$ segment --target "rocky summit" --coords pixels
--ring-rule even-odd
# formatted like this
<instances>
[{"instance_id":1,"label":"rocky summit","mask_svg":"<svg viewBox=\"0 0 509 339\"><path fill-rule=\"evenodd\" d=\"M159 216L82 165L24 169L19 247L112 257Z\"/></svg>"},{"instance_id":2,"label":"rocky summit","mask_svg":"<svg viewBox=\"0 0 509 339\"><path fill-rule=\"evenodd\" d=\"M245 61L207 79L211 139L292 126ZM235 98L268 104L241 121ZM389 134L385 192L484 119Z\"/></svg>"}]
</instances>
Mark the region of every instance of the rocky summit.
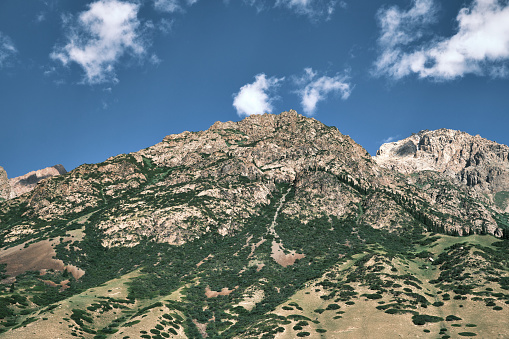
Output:
<instances>
[{"instance_id":1,"label":"rocky summit","mask_svg":"<svg viewBox=\"0 0 509 339\"><path fill-rule=\"evenodd\" d=\"M406 174L432 171L440 173L453 180L454 184L467 186L478 192L488 194L494 198L497 193L509 191L509 147L483 138L478 135L472 136L464 132L444 129L433 131L422 131L402 140L382 145L374 159L381 166Z\"/></svg>"},{"instance_id":2,"label":"rocky summit","mask_svg":"<svg viewBox=\"0 0 509 339\"><path fill-rule=\"evenodd\" d=\"M466 133L448 130L423 131L395 143L384 144L375 157L337 129L290 111L275 115L255 115L238 122L217 122L206 131L167 135L160 143L134 153L118 155L98 164L85 164L67 173L55 167L59 175L40 181L36 186L31 178L41 178L54 172L28 174L11 186L29 184L33 190L16 193L17 197L0 202L1 259L2 267L0 338L64 338L207 338L371 338L416 337L426 335L444 338L463 336L509 337L505 320L509 314L509 212L508 147Z\"/></svg>"}]
</instances>

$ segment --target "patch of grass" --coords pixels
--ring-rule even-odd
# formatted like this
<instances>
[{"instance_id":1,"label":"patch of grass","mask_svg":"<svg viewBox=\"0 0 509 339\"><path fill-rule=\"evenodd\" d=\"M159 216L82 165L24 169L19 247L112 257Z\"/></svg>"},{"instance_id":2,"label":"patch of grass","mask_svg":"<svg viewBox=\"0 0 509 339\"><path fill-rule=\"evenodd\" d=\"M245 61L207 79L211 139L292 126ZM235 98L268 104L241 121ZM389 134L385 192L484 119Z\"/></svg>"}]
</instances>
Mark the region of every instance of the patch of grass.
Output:
<instances>
[{"instance_id":1,"label":"patch of grass","mask_svg":"<svg viewBox=\"0 0 509 339\"><path fill-rule=\"evenodd\" d=\"M507 208L509 201L509 192L505 191L500 191L495 194L494 201L496 206L503 210L504 210Z\"/></svg>"}]
</instances>

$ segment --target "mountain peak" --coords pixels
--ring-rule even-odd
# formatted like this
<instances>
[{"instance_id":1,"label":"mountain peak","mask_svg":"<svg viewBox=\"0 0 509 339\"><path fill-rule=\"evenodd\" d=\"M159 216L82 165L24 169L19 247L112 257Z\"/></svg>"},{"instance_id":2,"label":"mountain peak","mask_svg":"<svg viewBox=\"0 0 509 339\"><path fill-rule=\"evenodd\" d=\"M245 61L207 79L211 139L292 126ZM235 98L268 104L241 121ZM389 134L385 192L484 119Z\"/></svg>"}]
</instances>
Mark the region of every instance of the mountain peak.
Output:
<instances>
[{"instance_id":1,"label":"mountain peak","mask_svg":"<svg viewBox=\"0 0 509 339\"><path fill-rule=\"evenodd\" d=\"M26 193L32 191L35 187L41 180L55 176L61 175L67 173L67 172L63 165L58 164L53 166L42 169L36 171L32 171L24 175L17 177L9 179L8 182L9 186L10 186L8 198L14 198Z\"/></svg>"},{"instance_id":2,"label":"mountain peak","mask_svg":"<svg viewBox=\"0 0 509 339\"><path fill-rule=\"evenodd\" d=\"M474 136L462 131L447 129L439 129L432 131L424 130L407 138L398 141L383 144L377 152L374 160L383 167L403 173L413 173L427 170L441 172L458 182L474 188L479 191L494 193L509 190L509 147L483 138L478 135Z\"/></svg>"}]
</instances>

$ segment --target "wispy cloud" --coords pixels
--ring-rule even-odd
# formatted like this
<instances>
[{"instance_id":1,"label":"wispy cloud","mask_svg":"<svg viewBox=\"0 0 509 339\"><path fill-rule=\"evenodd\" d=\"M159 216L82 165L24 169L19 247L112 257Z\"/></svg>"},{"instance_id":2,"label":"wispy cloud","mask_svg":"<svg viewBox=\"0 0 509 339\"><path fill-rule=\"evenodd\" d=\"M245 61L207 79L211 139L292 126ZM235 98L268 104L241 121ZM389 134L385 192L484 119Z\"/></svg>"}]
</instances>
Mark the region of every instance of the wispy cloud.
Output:
<instances>
[{"instance_id":1,"label":"wispy cloud","mask_svg":"<svg viewBox=\"0 0 509 339\"><path fill-rule=\"evenodd\" d=\"M67 43L63 46L56 46L51 56L52 59L60 61L64 65L75 63L82 67L85 72L83 83L94 84L118 81L116 77L115 68L121 57L128 55L138 58L146 54L146 48L140 32L140 22L137 17L139 5L132 3L115 0L100 0L90 4L88 10L81 13L76 19L70 16L64 18L64 28L68 30Z\"/></svg>"},{"instance_id":2,"label":"wispy cloud","mask_svg":"<svg viewBox=\"0 0 509 339\"><path fill-rule=\"evenodd\" d=\"M239 116L248 116L254 114L272 113L273 108L272 103L275 98L272 94L284 78L279 78L273 77L267 78L265 74L261 72L261 74L256 75L254 83L247 84L241 87L239 92L235 94L233 104Z\"/></svg>"},{"instance_id":3,"label":"wispy cloud","mask_svg":"<svg viewBox=\"0 0 509 339\"><path fill-rule=\"evenodd\" d=\"M16 53L17 55L17 50L12 41L11 38L1 32L0 33L0 68L1 68L8 65L9 60L11 60Z\"/></svg>"},{"instance_id":4,"label":"wispy cloud","mask_svg":"<svg viewBox=\"0 0 509 339\"><path fill-rule=\"evenodd\" d=\"M507 68L507 62L509 58L509 5L506 1L492 0L473 0L470 6L461 8L456 18L457 25L455 34L449 37L438 37L429 35L429 25L435 21L437 9L437 5L431 0L414 0L411 8L405 11L395 7L386 8L379 11L378 15L381 31L379 42L381 53L375 64L375 74L388 76L397 79L416 73L420 78L430 78L438 80L449 80L469 74L486 75L494 77L508 75Z\"/></svg>"},{"instance_id":5,"label":"wispy cloud","mask_svg":"<svg viewBox=\"0 0 509 339\"><path fill-rule=\"evenodd\" d=\"M333 0L276 0L272 1L268 0L244 0L245 3L254 7L259 11L265 10L274 7L285 8L298 14L308 16L311 20L324 19L322 18L329 19L339 5L340 8L345 8L347 4L343 1Z\"/></svg>"},{"instance_id":6,"label":"wispy cloud","mask_svg":"<svg viewBox=\"0 0 509 339\"><path fill-rule=\"evenodd\" d=\"M154 0L154 7L159 11L172 13L174 12L183 11L185 5L190 6L198 2L198 0Z\"/></svg>"},{"instance_id":7,"label":"wispy cloud","mask_svg":"<svg viewBox=\"0 0 509 339\"><path fill-rule=\"evenodd\" d=\"M401 136L399 135L395 135L397 136L390 136L386 138L381 141L382 144L387 143L394 142L392 141L399 140L397 139Z\"/></svg>"},{"instance_id":8,"label":"wispy cloud","mask_svg":"<svg viewBox=\"0 0 509 339\"><path fill-rule=\"evenodd\" d=\"M40 23L46 20L46 13L44 12L39 12L36 17L36 22L39 23Z\"/></svg>"},{"instance_id":9,"label":"wispy cloud","mask_svg":"<svg viewBox=\"0 0 509 339\"><path fill-rule=\"evenodd\" d=\"M276 6L282 6L290 9L294 11L299 14L305 15L311 18L325 17L328 18L332 15L338 5L338 1L334 0L276 0ZM340 2L340 6L343 7L344 6L344 2Z\"/></svg>"},{"instance_id":10,"label":"wispy cloud","mask_svg":"<svg viewBox=\"0 0 509 339\"><path fill-rule=\"evenodd\" d=\"M296 81L300 88L297 93L301 96L301 102L305 115L312 115L316 112L317 104L321 101L326 100L328 95L332 93L341 95L341 99L345 100L351 95L352 87L348 81L348 77L346 76L337 75L333 77L325 76L317 77L317 73L310 68L305 68L305 75Z\"/></svg>"}]
</instances>

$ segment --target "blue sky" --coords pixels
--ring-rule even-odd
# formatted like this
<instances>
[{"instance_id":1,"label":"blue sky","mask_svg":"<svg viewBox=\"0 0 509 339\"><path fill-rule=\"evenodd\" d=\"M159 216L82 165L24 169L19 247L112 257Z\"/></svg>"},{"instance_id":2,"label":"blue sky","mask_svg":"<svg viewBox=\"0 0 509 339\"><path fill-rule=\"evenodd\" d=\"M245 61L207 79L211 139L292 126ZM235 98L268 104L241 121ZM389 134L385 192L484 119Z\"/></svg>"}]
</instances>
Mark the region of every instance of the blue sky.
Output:
<instances>
[{"instance_id":1,"label":"blue sky","mask_svg":"<svg viewBox=\"0 0 509 339\"><path fill-rule=\"evenodd\" d=\"M216 121L240 120L247 115L265 112L278 113L291 109L336 127L374 154L382 142L406 137L419 130L445 128L458 129L505 144L509 144L509 6L507 1L487 0L385 0L381 1L325 0L72 0L1 0L0 6L0 163L11 178L61 162L69 171L83 163L97 163L117 154L132 152L153 145L169 134L206 129Z\"/></svg>"}]
</instances>

